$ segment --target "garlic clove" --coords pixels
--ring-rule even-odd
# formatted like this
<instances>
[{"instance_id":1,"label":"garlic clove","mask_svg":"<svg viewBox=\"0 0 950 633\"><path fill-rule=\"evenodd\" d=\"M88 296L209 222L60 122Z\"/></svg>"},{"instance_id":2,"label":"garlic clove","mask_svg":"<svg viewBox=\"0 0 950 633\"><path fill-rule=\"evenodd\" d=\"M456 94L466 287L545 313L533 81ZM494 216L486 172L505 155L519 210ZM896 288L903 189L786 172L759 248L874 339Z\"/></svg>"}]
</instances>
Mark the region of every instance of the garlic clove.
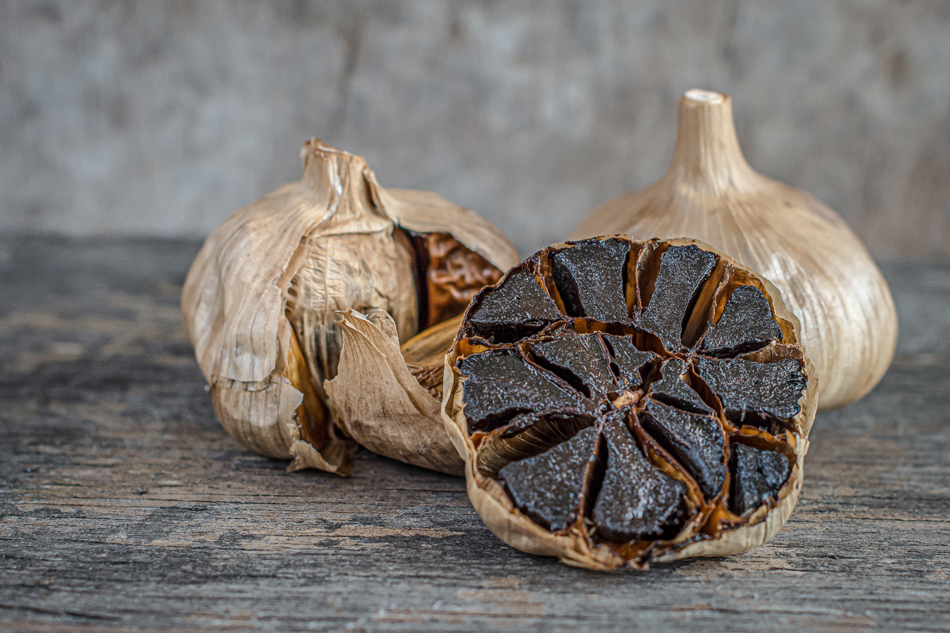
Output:
<instances>
[{"instance_id":1,"label":"garlic clove","mask_svg":"<svg viewBox=\"0 0 950 633\"><path fill-rule=\"evenodd\" d=\"M777 285L788 308L802 320L802 339L821 379L820 405L823 410L845 405L862 397L879 382L893 358L897 334L896 310L887 284L862 243L839 216L808 193L760 175L750 167L743 156L735 132L729 95L701 90L689 90L680 101L678 132L674 156L666 174L647 188L627 194L597 207L573 232L571 240L619 232L641 238L660 236L697 238L730 255Z\"/></svg>"}]
</instances>

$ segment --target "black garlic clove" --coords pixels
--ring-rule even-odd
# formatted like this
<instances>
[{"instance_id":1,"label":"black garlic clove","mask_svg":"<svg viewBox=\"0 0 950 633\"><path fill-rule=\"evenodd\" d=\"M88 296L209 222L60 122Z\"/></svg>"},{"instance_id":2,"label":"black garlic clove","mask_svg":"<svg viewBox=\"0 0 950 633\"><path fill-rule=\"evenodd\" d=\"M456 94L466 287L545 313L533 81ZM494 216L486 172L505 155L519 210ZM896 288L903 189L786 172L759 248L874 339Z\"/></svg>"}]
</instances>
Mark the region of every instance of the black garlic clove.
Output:
<instances>
[{"instance_id":1,"label":"black garlic clove","mask_svg":"<svg viewBox=\"0 0 950 633\"><path fill-rule=\"evenodd\" d=\"M807 383L799 362L793 359L783 359L770 363L759 363L741 359L717 360L698 358L696 368L698 375L721 400L727 419L737 425L747 424L760 427L770 427L777 421L779 427L801 411L799 401Z\"/></svg>"},{"instance_id":2,"label":"black garlic clove","mask_svg":"<svg viewBox=\"0 0 950 633\"><path fill-rule=\"evenodd\" d=\"M563 530L576 520L582 511L585 485L590 476L595 456L598 430L594 427L590 427L579 432L572 438L538 455L510 463L500 469L499 475L515 505L540 525L552 531Z\"/></svg>"},{"instance_id":3,"label":"black garlic clove","mask_svg":"<svg viewBox=\"0 0 950 633\"><path fill-rule=\"evenodd\" d=\"M528 262L510 271L499 285L486 288L476 295L466 315L467 326L463 334L467 337L479 337L491 343L512 342L534 334L562 317L554 301L547 293L542 282L533 269L533 262Z\"/></svg>"},{"instance_id":4,"label":"black garlic clove","mask_svg":"<svg viewBox=\"0 0 950 633\"><path fill-rule=\"evenodd\" d=\"M612 353L621 388L627 390L639 389L643 384L643 369L658 356L650 351L641 351L636 348L630 336L621 336L605 334L603 339Z\"/></svg>"},{"instance_id":5,"label":"black garlic clove","mask_svg":"<svg viewBox=\"0 0 950 633\"><path fill-rule=\"evenodd\" d=\"M558 338L530 345L529 350L539 364L562 378L590 399L593 394L600 396L617 388L616 380L598 334L570 334Z\"/></svg>"},{"instance_id":6,"label":"black garlic clove","mask_svg":"<svg viewBox=\"0 0 950 633\"><path fill-rule=\"evenodd\" d=\"M724 448L725 440L722 429L716 419L710 416L685 412L648 399L643 413L639 417L642 426L651 436L684 467L697 483L707 501L711 500L723 489L726 473Z\"/></svg>"},{"instance_id":7,"label":"black garlic clove","mask_svg":"<svg viewBox=\"0 0 950 633\"><path fill-rule=\"evenodd\" d=\"M551 258L552 274L555 285L569 315L573 317L582 317L607 322L630 322L629 310L626 300L627 268L631 250L628 242L615 239L608 239L598 242L586 242L555 252Z\"/></svg>"},{"instance_id":8,"label":"black garlic clove","mask_svg":"<svg viewBox=\"0 0 950 633\"><path fill-rule=\"evenodd\" d=\"M592 410L593 404L578 393L553 381L541 371L527 363L515 350L499 349L473 354L459 361L458 366L463 376L467 376L463 400L469 423L469 432L488 431L502 426L518 414L555 409L582 412Z\"/></svg>"},{"instance_id":9,"label":"black garlic clove","mask_svg":"<svg viewBox=\"0 0 950 633\"><path fill-rule=\"evenodd\" d=\"M606 450L606 467L591 517L598 535L610 541L627 541L646 538L655 538L675 530L684 521L685 511L684 500L687 490L685 485L662 472L647 459L625 425L612 416L604 422L602 432Z\"/></svg>"},{"instance_id":10,"label":"black garlic clove","mask_svg":"<svg viewBox=\"0 0 950 633\"><path fill-rule=\"evenodd\" d=\"M781 341L783 336L781 328L775 320L768 300L760 290L753 286L739 286L732 293L725 305L721 316L716 324L710 324L700 349L702 353L718 357L736 356L760 349L773 341Z\"/></svg>"},{"instance_id":11,"label":"black garlic clove","mask_svg":"<svg viewBox=\"0 0 950 633\"><path fill-rule=\"evenodd\" d=\"M674 358L661 363L661 378L650 385L650 394L653 399L683 410L703 414L710 414L714 411L704 402L700 396L686 381L686 363L680 359Z\"/></svg>"},{"instance_id":12,"label":"black garlic clove","mask_svg":"<svg viewBox=\"0 0 950 633\"><path fill-rule=\"evenodd\" d=\"M779 491L787 480L791 472L791 464L786 456L777 452L762 450L742 444L732 444L732 457L730 465L732 476L729 505L732 512L738 515L743 516L753 511L763 504L777 499Z\"/></svg>"},{"instance_id":13,"label":"black garlic clove","mask_svg":"<svg viewBox=\"0 0 950 633\"><path fill-rule=\"evenodd\" d=\"M685 324L692 310L692 305L699 294L703 285L710 276L718 261L717 256L692 245L687 246L670 246L662 255L652 294L648 303L639 316L638 323L644 328L660 337L667 350L674 352L683 348L682 337Z\"/></svg>"}]
</instances>

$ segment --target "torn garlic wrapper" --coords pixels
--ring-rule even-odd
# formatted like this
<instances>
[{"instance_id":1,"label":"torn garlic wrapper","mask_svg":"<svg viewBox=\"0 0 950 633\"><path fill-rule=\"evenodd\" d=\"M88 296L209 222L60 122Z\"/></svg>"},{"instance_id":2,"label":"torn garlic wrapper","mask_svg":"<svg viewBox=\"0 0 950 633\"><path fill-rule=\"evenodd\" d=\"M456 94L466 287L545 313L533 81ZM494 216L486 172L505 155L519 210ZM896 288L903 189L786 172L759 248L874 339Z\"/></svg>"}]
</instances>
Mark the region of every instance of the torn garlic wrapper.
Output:
<instances>
[{"instance_id":1,"label":"torn garlic wrapper","mask_svg":"<svg viewBox=\"0 0 950 633\"><path fill-rule=\"evenodd\" d=\"M399 418L370 420L350 418L355 391L369 399L381 397L374 382L326 383L336 375L341 353L349 344L353 362L381 367L398 361L399 343L460 314L476 291L496 280L519 259L510 242L487 221L431 192L382 188L362 157L351 155L313 139L304 145L302 178L235 212L208 237L189 271L181 297L184 325L210 389L216 414L225 428L243 445L267 456L293 459L290 469L311 467L347 475L351 470L356 441L384 454L412 462L421 446L430 451L432 424L447 459L427 458L431 467L451 472L460 469L439 421L437 406L422 407L430 416L413 416L414 428L400 428ZM420 404L414 387L405 392L404 413ZM401 369L417 381L415 387L430 398L422 384L404 363ZM375 340L367 341L360 328L371 324Z\"/></svg>"},{"instance_id":2,"label":"torn garlic wrapper","mask_svg":"<svg viewBox=\"0 0 950 633\"><path fill-rule=\"evenodd\" d=\"M465 462L468 496L484 522L505 543L529 553L554 556L569 564L597 569L643 568L653 561L737 553L765 542L784 524L798 499L817 393L813 369L801 345L798 320L786 310L774 285L701 242L683 239L638 241L616 235L547 247L507 272L500 282L477 293L463 316L458 338L445 360L443 421Z\"/></svg>"}]
</instances>

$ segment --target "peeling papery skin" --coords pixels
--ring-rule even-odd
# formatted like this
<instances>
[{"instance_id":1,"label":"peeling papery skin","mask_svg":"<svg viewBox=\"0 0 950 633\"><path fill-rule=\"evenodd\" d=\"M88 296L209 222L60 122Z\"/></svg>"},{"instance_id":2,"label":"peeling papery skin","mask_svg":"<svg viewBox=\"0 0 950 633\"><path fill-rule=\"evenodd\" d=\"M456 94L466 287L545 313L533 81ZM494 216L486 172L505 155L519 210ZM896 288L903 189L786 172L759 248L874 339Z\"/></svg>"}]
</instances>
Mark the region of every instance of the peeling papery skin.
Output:
<instances>
[{"instance_id":1,"label":"peeling papery skin","mask_svg":"<svg viewBox=\"0 0 950 633\"><path fill-rule=\"evenodd\" d=\"M335 375L343 341L337 313L351 309L366 314L387 313L397 340L406 341L420 330L420 309L416 289L415 252L403 232L444 233L502 272L518 261L515 250L496 228L469 210L457 206L431 192L381 188L364 160L311 138L302 149L303 175L299 182L286 184L262 199L233 213L209 236L190 269L181 297L185 329L211 392L216 414L228 432L249 449L276 458L293 459L290 470L309 467L349 475L359 433L351 430L328 399L324 382ZM359 389L373 389L373 383L365 383Z\"/></svg>"},{"instance_id":2,"label":"peeling papery skin","mask_svg":"<svg viewBox=\"0 0 950 633\"><path fill-rule=\"evenodd\" d=\"M702 242L684 239L636 241L622 235L597 240L619 239L631 243L633 256L625 293L631 315L626 325L565 316L568 325L552 324L546 331L515 342L492 343L464 336L468 315L479 302L476 296L463 318L461 332L444 364L442 419L456 450L464 457L467 491L472 504L489 529L508 545L532 554L558 557L565 564L599 570L647 568L650 564L693 557L734 555L764 543L782 528L795 507L800 494L809 433L817 408L818 382L800 339L800 323L786 308L777 289L765 279ZM685 500L690 510L674 533L639 541L612 542L609 537L596 537L599 527L591 518L578 519L563 529L547 529L519 508L506 489L500 469L512 460L525 459L550 449L529 438L520 445L529 447L521 457L497 456L501 433L529 433L520 426L487 431L472 430L465 412L465 377L460 369L458 360L498 348L527 350L525 358L536 358L530 350L537 338L572 336L569 331L618 333L620 329L640 331L637 321L645 286L639 277L657 273L649 271L652 253L661 253L668 246L692 246L718 255L717 271L707 287L718 290L701 295L694 312L714 324L721 316L730 287L755 286L768 301L780 338L741 358L767 363L784 358L796 358L807 381L797 402L799 410L777 436L763 428L729 425L719 404L711 415L730 435L732 444L744 444L784 454L791 469L786 482L764 504L739 517L725 506L731 472L715 497L708 497L692 482ZM684 482L691 481L654 439L638 437L637 441L655 465ZM649 391L643 396L626 394L613 400L615 408L600 409L599 416L613 416L631 409L639 399L652 397ZM518 265L543 269L550 254L574 245L569 242L549 247ZM681 350L664 354L691 359L700 354L701 337ZM692 318L684 324L684 342L697 331ZM551 283L545 287L562 309L557 290ZM659 381L657 358L650 381Z\"/></svg>"},{"instance_id":3,"label":"peeling papery skin","mask_svg":"<svg viewBox=\"0 0 950 633\"><path fill-rule=\"evenodd\" d=\"M383 312L368 317L352 310L342 314L338 323L343 332L343 352L336 377L325 383L327 392L339 418L347 421L347 429L353 437L357 437L361 445L377 453L415 465L455 475L463 475L463 462L446 434L440 415L440 400L433 397L410 372L395 335L395 326L390 316ZM447 340L444 350L451 344Z\"/></svg>"}]
</instances>

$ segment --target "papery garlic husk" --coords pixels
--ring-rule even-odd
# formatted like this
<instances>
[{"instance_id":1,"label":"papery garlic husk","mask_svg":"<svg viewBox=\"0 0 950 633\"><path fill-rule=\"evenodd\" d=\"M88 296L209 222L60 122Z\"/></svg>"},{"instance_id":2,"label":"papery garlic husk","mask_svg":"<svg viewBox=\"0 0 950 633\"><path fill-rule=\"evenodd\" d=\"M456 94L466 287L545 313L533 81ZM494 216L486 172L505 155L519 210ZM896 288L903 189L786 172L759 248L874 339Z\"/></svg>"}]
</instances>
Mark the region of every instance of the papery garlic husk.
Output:
<instances>
[{"instance_id":1,"label":"papery garlic husk","mask_svg":"<svg viewBox=\"0 0 950 633\"><path fill-rule=\"evenodd\" d=\"M463 475L463 462L446 433L440 414L444 357L456 336L460 318L450 319L421 333L400 347L395 323L389 315L381 311L367 315L348 309L338 322L344 339L336 377L324 384L339 420L344 420L348 431L363 446L376 453L414 465L454 475Z\"/></svg>"},{"instance_id":2,"label":"papery garlic husk","mask_svg":"<svg viewBox=\"0 0 950 633\"><path fill-rule=\"evenodd\" d=\"M310 467L348 475L360 433L349 428L328 399L324 383L335 376L343 338L338 320L347 309L370 316L385 313L395 338L403 342L428 327L460 313L478 288L494 281L518 258L513 246L491 223L431 192L382 188L363 158L333 148L314 138L304 144L302 178L233 213L209 236L190 269L181 297L184 325L210 389L217 416L227 431L246 447L274 458L293 459L289 470ZM369 394L375 387L371 382L347 386Z\"/></svg>"},{"instance_id":3,"label":"papery garlic husk","mask_svg":"<svg viewBox=\"0 0 950 633\"><path fill-rule=\"evenodd\" d=\"M463 316L458 338L445 360L442 417L451 439L464 459L468 497L487 527L506 544L530 554L558 557L565 564L599 570L644 569L654 562L740 553L768 541L788 520L800 495L808 437L817 410L817 378L801 342L799 320L787 309L777 288L755 272L700 241L684 239L638 241L621 235L557 244L542 250L507 272L501 281L477 294ZM652 478L667 481L678 494L668 506L680 508L658 536L620 538L606 531L596 512L602 500L636 500L633 505L614 505L624 521L662 506L662 494L623 495ZM734 480L741 469L734 461L744 449L784 464L784 480L775 477L748 502L748 486ZM713 435L675 435L665 439L644 424L660 407ZM652 466L626 471L624 454L608 443L607 426L630 432L639 460ZM712 383L705 373L736 365L765 383L740 378L725 389ZM700 462L718 468L718 479L700 479L695 465L676 452L692 446L713 461ZM593 431L597 434L590 460L570 461L571 444ZM685 272L669 274L667 255L704 260L707 267L698 273L686 263ZM521 475L506 475L506 469L557 453L561 456ZM714 327L741 332L726 348L715 344ZM689 437L721 437L717 442L690 444ZM694 403L677 401L676 384ZM607 499L610 468L614 468L612 495ZM740 295L753 303L756 311L741 306ZM549 522L560 507L562 523ZM509 308L513 294L524 300ZM681 362L684 371L665 372ZM667 315L658 327L654 314ZM577 465L586 463L581 481Z\"/></svg>"},{"instance_id":4,"label":"papery garlic husk","mask_svg":"<svg viewBox=\"0 0 950 633\"><path fill-rule=\"evenodd\" d=\"M887 284L862 243L839 216L808 193L758 174L746 163L736 138L729 95L701 90L689 90L680 101L678 134L674 156L666 174L651 186L611 200L594 210L572 233L572 240L616 232L638 237L690 237L700 239L725 252L763 275L778 287L788 308L801 319L803 340L821 378L820 408L827 409L842 406L861 398L880 381L894 356L897 334L896 310Z\"/></svg>"}]
</instances>

